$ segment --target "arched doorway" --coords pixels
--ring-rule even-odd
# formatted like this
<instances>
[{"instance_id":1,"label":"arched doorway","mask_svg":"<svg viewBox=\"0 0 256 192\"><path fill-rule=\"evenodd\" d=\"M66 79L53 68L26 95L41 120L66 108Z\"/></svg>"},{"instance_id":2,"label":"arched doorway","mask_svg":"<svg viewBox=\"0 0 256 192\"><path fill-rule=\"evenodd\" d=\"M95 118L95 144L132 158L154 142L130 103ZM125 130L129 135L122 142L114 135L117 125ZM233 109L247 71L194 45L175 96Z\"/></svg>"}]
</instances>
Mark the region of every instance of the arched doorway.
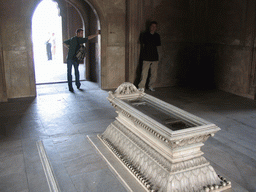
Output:
<instances>
[{"instance_id":1,"label":"arched doorway","mask_svg":"<svg viewBox=\"0 0 256 192\"><path fill-rule=\"evenodd\" d=\"M67 79L65 59L68 50L63 47L63 40L70 38L75 35L76 28L85 28L85 37L96 32L100 27L99 19L94 8L85 1L83 2L75 0L68 1L52 0L44 0L39 3L34 12L32 19L32 33L33 41L34 63L35 68L36 84L47 83L66 82ZM84 63L79 65L80 77L81 80L89 80L100 83L100 36L93 41L87 42L88 53ZM51 48L52 54L52 59L47 54L47 43L48 39L52 44ZM53 43L55 38L55 48ZM64 15L64 19L60 17Z\"/></svg>"},{"instance_id":2,"label":"arched doorway","mask_svg":"<svg viewBox=\"0 0 256 192\"><path fill-rule=\"evenodd\" d=\"M63 35L64 39L68 39L75 35L76 28L84 28L84 35L87 36L94 34L100 29L100 23L99 18L96 11L91 4L87 1L68 0L70 1L66 1L65 10L65 18L63 21ZM84 61L85 67L85 79L90 81L97 82L100 87L101 78L100 80L101 74L101 44L101 40L99 35L98 37L91 40L86 43L87 53L86 57ZM64 55L68 54L67 53L67 49L64 48ZM83 26L79 25L82 21ZM81 22L79 21L81 18Z\"/></svg>"},{"instance_id":3,"label":"arched doorway","mask_svg":"<svg viewBox=\"0 0 256 192\"><path fill-rule=\"evenodd\" d=\"M60 15L60 11L57 3L51 0L42 0L38 5L33 15L32 20L32 37L33 43L34 61L36 81L36 84L47 83L52 83L57 82L66 81L66 74L65 66L63 63L62 32L62 19Z\"/></svg>"}]
</instances>

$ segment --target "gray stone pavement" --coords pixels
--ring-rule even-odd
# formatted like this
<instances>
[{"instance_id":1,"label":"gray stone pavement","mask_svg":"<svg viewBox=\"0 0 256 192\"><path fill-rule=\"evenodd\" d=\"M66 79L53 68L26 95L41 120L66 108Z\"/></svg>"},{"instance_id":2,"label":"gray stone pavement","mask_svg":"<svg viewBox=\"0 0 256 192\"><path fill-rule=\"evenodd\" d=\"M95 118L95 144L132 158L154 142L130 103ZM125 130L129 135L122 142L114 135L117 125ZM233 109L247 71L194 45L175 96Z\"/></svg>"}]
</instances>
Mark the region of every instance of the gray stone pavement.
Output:
<instances>
[{"instance_id":1,"label":"gray stone pavement","mask_svg":"<svg viewBox=\"0 0 256 192\"><path fill-rule=\"evenodd\" d=\"M37 98L16 99L6 103L0 103L0 170L0 191L36 191L50 191L45 173L45 168L42 163L38 148L40 141L44 148L56 181L57 187L62 191L89 191L93 192L100 191L122 192L127 190L108 165L88 140L87 135L95 135L103 132L116 116L115 110L106 99L108 92L98 88L97 84L83 80L81 88L73 93L68 92L66 83L43 85L37 85ZM248 191L252 192L256 191L256 117L256 102L252 100L216 90L196 90L181 88L171 87L167 88L157 88L155 92L145 92L218 125L221 129L214 137L209 139L202 148L204 155L210 162L217 173L225 177L232 182L232 191L239 192Z\"/></svg>"}]
</instances>

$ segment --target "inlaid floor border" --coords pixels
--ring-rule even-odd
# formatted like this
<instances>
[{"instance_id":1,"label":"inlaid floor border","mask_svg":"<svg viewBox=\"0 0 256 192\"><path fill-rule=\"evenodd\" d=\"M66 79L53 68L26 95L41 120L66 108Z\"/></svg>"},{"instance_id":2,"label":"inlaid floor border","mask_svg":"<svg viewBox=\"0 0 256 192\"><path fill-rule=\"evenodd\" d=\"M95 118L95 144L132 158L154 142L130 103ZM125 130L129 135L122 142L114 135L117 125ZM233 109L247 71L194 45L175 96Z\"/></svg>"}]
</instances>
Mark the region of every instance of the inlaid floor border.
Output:
<instances>
[{"instance_id":1,"label":"inlaid floor border","mask_svg":"<svg viewBox=\"0 0 256 192\"><path fill-rule=\"evenodd\" d=\"M55 176L54 177L54 173L48 157L47 155L42 141L41 140L36 142L38 151L39 153L40 158L44 171L48 184L50 192L60 192L59 186Z\"/></svg>"},{"instance_id":2,"label":"inlaid floor border","mask_svg":"<svg viewBox=\"0 0 256 192\"><path fill-rule=\"evenodd\" d=\"M118 178L123 185L127 190L128 191L132 192L139 191L147 191L133 176L114 154L112 152L99 138L97 135L87 135L87 137L90 142L95 148L106 162L109 166L110 168L113 172Z\"/></svg>"}]
</instances>

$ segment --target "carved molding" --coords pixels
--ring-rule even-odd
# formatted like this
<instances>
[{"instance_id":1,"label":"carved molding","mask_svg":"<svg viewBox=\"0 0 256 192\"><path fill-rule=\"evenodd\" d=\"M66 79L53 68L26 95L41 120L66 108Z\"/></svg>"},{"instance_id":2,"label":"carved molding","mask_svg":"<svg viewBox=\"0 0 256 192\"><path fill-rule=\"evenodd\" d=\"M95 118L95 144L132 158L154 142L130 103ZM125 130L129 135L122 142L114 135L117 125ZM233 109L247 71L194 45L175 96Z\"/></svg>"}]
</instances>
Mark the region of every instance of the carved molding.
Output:
<instances>
[{"instance_id":1,"label":"carved molding","mask_svg":"<svg viewBox=\"0 0 256 192\"><path fill-rule=\"evenodd\" d=\"M103 134L98 136L120 161L148 191L163 191L167 192L190 191L222 191L231 187L231 183L218 176L211 165L202 155L203 153L200 148L207 139L221 129L213 124L180 109L153 97L148 95L143 91L139 91L133 84L126 82L118 87L115 93L109 92L108 100L116 108L118 116L114 122L109 125ZM181 122L182 127L172 127L172 122ZM169 122L167 126L165 122Z\"/></svg>"},{"instance_id":2,"label":"carved molding","mask_svg":"<svg viewBox=\"0 0 256 192\"><path fill-rule=\"evenodd\" d=\"M133 94L140 93L142 92L138 90L132 83L128 82L125 82L122 84L116 89L115 94L116 95L128 95Z\"/></svg>"},{"instance_id":3,"label":"carved molding","mask_svg":"<svg viewBox=\"0 0 256 192\"><path fill-rule=\"evenodd\" d=\"M191 191L191 185L194 191L203 191L219 189L231 184L230 182L221 180L209 163L204 157L197 157L187 161L173 164L152 148L150 147L138 137L130 131L117 120L110 125L109 125L107 129L100 137L113 152L144 186L150 191Z\"/></svg>"},{"instance_id":4,"label":"carved molding","mask_svg":"<svg viewBox=\"0 0 256 192\"><path fill-rule=\"evenodd\" d=\"M177 140L172 140L172 141L166 138L155 130L150 128L150 127L141 122L139 119L133 116L129 113L127 111L121 110L122 115L126 116L126 117L132 121L138 126L144 129L150 133L153 136L161 140L167 144L168 144L168 146L172 148L172 149L185 146L188 145L205 142L210 136L214 136L210 134L201 135L197 135L193 137L185 138Z\"/></svg>"}]
</instances>

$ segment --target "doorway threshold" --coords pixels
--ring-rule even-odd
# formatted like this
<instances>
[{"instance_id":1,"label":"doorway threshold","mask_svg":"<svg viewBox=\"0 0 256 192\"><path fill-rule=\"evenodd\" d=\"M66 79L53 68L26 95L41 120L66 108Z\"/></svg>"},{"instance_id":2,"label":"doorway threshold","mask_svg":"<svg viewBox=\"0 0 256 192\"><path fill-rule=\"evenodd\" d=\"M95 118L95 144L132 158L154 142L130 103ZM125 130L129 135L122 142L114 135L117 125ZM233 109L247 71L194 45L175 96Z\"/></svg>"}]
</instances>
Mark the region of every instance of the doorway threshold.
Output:
<instances>
[{"instance_id":1,"label":"doorway threshold","mask_svg":"<svg viewBox=\"0 0 256 192\"><path fill-rule=\"evenodd\" d=\"M54 84L67 83L69 82L65 80L66 81L62 81L50 82L36 83L36 85L41 85ZM89 81L87 80L83 79L85 80L80 80L80 82L83 81ZM71 81L74 82L76 81Z\"/></svg>"}]
</instances>

